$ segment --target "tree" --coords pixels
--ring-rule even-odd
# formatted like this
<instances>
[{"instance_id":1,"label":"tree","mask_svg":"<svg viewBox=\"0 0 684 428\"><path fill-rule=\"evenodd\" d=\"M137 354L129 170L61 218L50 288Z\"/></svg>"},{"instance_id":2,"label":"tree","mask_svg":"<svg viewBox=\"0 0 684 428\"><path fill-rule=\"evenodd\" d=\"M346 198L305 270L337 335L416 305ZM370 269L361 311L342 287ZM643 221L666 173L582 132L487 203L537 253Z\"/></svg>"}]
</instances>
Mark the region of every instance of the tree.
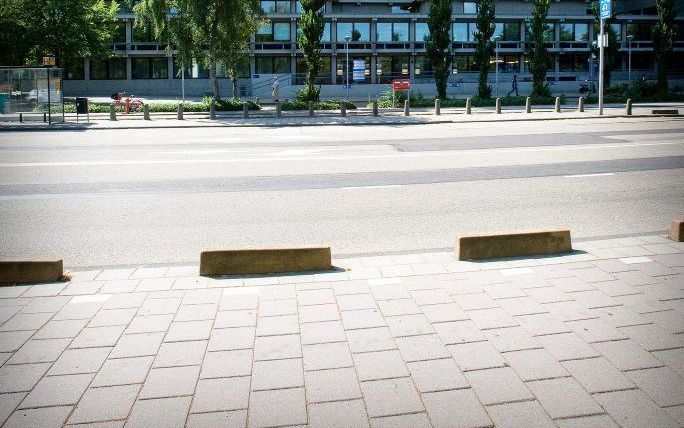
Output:
<instances>
[{"instance_id":1,"label":"tree","mask_svg":"<svg viewBox=\"0 0 684 428\"><path fill-rule=\"evenodd\" d=\"M113 55L109 43L113 37L118 7L117 2L107 2L100 0L3 0L0 15L1 32L0 41L1 60L3 65L29 65L42 64L42 56L55 56L57 65L83 58L95 59Z\"/></svg>"},{"instance_id":2,"label":"tree","mask_svg":"<svg viewBox=\"0 0 684 428\"><path fill-rule=\"evenodd\" d=\"M428 22L429 36L427 43L426 55L434 73L437 90L439 98L446 99L446 92L447 80L451 71L452 58L448 50L450 42L450 37L451 17L452 13L450 0L433 0L428 17Z\"/></svg>"},{"instance_id":3,"label":"tree","mask_svg":"<svg viewBox=\"0 0 684 428\"><path fill-rule=\"evenodd\" d=\"M656 6L658 17L658 21L653 28L653 36L657 70L657 84L660 95L666 95L668 91L667 73L672 59L674 45L677 31L675 22L676 14L674 6L674 0L656 0Z\"/></svg>"},{"instance_id":4,"label":"tree","mask_svg":"<svg viewBox=\"0 0 684 428\"><path fill-rule=\"evenodd\" d=\"M217 74L217 65L219 61L230 64L235 64L234 57L238 57L246 48L246 37L254 32L261 21L262 11L258 0L144 0L134 7L136 18L136 25L153 30L155 37L169 41L168 51L175 50L177 58L184 68L194 60L202 62L209 70L213 96L216 101L221 100Z\"/></svg>"},{"instance_id":5,"label":"tree","mask_svg":"<svg viewBox=\"0 0 684 428\"><path fill-rule=\"evenodd\" d=\"M544 35L548 28L546 21L549 10L551 4L551 0L532 0L533 5L532 16L530 23L531 30L534 43L531 53L531 62L530 67L533 79L533 83L532 96L546 96L550 95L547 87L545 83L549 61L548 52L545 44Z\"/></svg>"},{"instance_id":6,"label":"tree","mask_svg":"<svg viewBox=\"0 0 684 428\"><path fill-rule=\"evenodd\" d=\"M619 54L620 43L617 38L617 34L614 30L611 25L617 21L615 15L610 18L604 20L604 32L608 38L608 46L604 50L604 83L605 87L610 87L611 77L612 72L620 62L620 52ZM592 8L594 16L594 30L595 40L598 40L600 32L600 24L599 1L597 0L592 3ZM599 48L598 44L591 49L593 55L599 59ZM615 0L611 0L612 4L612 10L615 11Z\"/></svg>"},{"instance_id":7,"label":"tree","mask_svg":"<svg viewBox=\"0 0 684 428\"><path fill-rule=\"evenodd\" d=\"M301 32L298 38L299 43L307 69L306 76L306 86L303 98L307 101L318 101L320 97L320 89L315 88L315 81L321 69L320 44L324 31L323 9L325 4L325 0L301 0L302 12L300 26Z\"/></svg>"},{"instance_id":8,"label":"tree","mask_svg":"<svg viewBox=\"0 0 684 428\"><path fill-rule=\"evenodd\" d=\"M495 0L480 0L478 4L476 23L477 32L473 35L477 42L476 53L476 59L479 69L478 97L483 98L491 98L491 87L487 83L490 66L490 59L494 52L494 45L491 40L495 30Z\"/></svg>"}]
</instances>

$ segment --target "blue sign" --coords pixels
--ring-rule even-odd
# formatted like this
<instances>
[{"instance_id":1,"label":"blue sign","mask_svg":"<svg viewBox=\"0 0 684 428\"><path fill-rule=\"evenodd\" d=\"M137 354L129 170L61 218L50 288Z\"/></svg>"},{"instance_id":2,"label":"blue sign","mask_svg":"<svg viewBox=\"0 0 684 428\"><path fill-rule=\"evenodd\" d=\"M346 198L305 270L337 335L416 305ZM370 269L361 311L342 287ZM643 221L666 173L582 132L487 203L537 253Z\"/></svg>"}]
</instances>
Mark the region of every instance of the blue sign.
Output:
<instances>
[{"instance_id":1,"label":"blue sign","mask_svg":"<svg viewBox=\"0 0 684 428\"><path fill-rule=\"evenodd\" d=\"M599 6L600 10L600 18L603 19L607 19L611 17L612 15L612 4L611 0L600 0Z\"/></svg>"},{"instance_id":2,"label":"blue sign","mask_svg":"<svg viewBox=\"0 0 684 428\"><path fill-rule=\"evenodd\" d=\"M354 82L363 82L365 79L365 60L361 59L354 59L353 62L353 72L352 74Z\"/></svg>"}]
</instances>

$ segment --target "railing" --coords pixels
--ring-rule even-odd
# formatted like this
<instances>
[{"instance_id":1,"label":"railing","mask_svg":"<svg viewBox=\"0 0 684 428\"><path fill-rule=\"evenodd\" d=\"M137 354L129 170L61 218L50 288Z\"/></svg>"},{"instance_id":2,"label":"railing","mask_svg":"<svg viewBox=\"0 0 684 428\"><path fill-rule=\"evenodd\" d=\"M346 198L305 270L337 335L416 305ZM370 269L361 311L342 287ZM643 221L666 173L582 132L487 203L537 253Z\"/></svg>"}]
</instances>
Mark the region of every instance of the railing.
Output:
<instances>
[{"instance_id":1,"label":"railing","mask_svg":"<svg viewBox=\"0 0 684 428\"><path fill-rule=\"evenodd\" d=\"M147 52L151 51L158 52L165 51L167 47L167 44L154 42L134 42L130 43L116 43L112 44L112 49L118 52Z\"/></svg>"},{"instance_id":2,"label":"railing","mask_svg":"<svg viewBox=\"0 0 684 428\"><path fill-rule=\"evenodd\" d=\"M372 47L373 43L369 41L370 42L350 42L348 45L349 50L368 50L372 49ZM346 46L345 43L336 43L334 47L338 50L345 50Z\"/></svg>"},{"instance_id":3,"label":"railing","mask_svg":"<svg viewBox=\"0 0 684 428\"><path fill-rule=\"evenodd\" d=\"M254 51L262 51L283 50L292 50L292 42L256 42L254 45Z\"/></svg>"}]
</instances>

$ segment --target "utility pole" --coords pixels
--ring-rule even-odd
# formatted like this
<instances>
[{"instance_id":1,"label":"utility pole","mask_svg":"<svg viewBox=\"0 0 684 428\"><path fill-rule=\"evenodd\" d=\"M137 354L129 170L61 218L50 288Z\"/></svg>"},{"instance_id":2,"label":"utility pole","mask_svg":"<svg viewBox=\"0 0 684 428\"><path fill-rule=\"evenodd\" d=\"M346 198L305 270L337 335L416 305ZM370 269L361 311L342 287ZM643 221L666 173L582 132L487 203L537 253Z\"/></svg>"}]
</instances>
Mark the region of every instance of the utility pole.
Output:
<instances>
[{"instance_id":1,"label":"utility pole","mask_svg":"<svg viewBox=\"0 0 684 428\"><path fill-rule=\"evenodd\" d=\"M599 115L603 115L604 87L604 52L607 45L607 38L604 30L605 24L605 20L611 17L612 13L612 5L611 0L600 0L599 5L600 30L599 45L599 101Z\"/></svg>"}]
</instances>

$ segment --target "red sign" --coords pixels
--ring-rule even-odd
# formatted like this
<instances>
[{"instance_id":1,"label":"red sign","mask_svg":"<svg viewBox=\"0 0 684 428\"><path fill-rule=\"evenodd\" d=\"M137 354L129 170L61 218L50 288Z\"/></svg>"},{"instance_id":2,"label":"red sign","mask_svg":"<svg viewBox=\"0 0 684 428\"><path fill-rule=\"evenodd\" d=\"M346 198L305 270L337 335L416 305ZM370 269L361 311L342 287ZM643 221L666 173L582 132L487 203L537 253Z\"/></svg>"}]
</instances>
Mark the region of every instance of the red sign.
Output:
<instances>
[{"instance_id":1,"label":"red sign","mask_svg":"<svg viewBox=\"0 0 684 428\"><path fill-rule=\"evenodd\" d=\"M410 80L402 79L397 79L399 80L394 80L392 83L393 90L409 90L410 88Z\"/></svg>"}]
</instances>

